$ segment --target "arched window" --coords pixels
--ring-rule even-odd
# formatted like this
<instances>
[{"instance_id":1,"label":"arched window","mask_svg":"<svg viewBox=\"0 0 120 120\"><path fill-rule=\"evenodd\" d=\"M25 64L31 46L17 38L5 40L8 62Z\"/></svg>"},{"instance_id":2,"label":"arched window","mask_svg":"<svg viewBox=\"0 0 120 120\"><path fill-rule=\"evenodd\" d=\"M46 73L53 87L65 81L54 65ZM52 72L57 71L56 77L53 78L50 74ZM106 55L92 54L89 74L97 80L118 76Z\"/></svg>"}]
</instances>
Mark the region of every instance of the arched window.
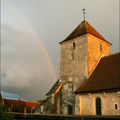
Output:
<instances>
[{"instance_id":1,"label":"arched window","mask_svg":"<svg viewBox=\"0 0 120 120\"><path fill-rule=\"evenodd\" d=\"M101 113L101 98L97 97L96 100L96 115L101 115L102 111Z\"/></svg>"}]
</instances>

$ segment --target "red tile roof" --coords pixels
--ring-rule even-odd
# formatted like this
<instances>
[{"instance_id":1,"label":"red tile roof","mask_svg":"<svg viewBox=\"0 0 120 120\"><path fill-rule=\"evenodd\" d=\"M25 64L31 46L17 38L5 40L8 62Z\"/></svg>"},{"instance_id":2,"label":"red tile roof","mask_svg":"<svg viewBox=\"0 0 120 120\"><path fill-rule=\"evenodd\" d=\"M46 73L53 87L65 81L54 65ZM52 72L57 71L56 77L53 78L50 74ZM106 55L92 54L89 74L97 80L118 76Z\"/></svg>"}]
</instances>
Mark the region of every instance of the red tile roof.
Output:
<instances>
[{"instance_id":1,"label":"red tile roof","mask_svg":"<svg viewBox=\"0 0 120 120\"><path fill-rule=\"evenodd\" d=\"M67 41L82 35L89 33L105 41L110 44L112 43L108 42L99 32L98 33L96 29L92 27L92 25L85 20L81 22L77 27L76 29L75 27L75 29L66 39L59 43L65 42L63 41Z\"/></svg>"},{"instance_id":2,"label":"red tile roof","mask_svg":"<svg viewBox=\"0 0 120 120\"><path fill-rule=\"evenodd\" d=\"M40 104L33 102L25 102L26 107L35 108L33 109L38 108L39 108Z\"/></svg>"},{"instance_id":3,"label":"red tile roof","mask_svg":"<svg viewBox=\"0 0 120 120\"><path fill-rule=\"evenodd\" d=\"M25 102L20 100L16 100L8 99L3 99L4 103L7 107L7 108L11 108L11 111L15 112L19 112L18 111L22 113L24 112L25 104ZM17 111L15 110L17 106L17 108L19 107L21 108Z\"/></svg>"},{"instance_id":4,"label":"red tile roof","mask_svg":"<svg viewBox=\"0 0 120 120\"><path fill-rule=\"evenodd\" d=\"M98 64L96 68L87 80L84 80L82 84L80 86L76 91L75 93L81 93L94 92L105 91L109 91L120 90L120 53L116 53L118 54L115 54L108 56L102 58Z\"/></svg>"},{"instance_id":5,"label":"red tile roof","mask_svg":"<svg viewBox=\"0 0 120 120\"><path fill-rule=\"evenodd\" d=\"M11 108L11 111L15 112L19 112L23 113L25 108L26 108L26 112L29 112L27 113L31 112L31 109L36 109L40 107L40 104L38 103L26 101L19 100L7 99L2 99L4 100L4 104L8 107L6 108ZM16 106L19 110L18 111L14 111L16 110Z\"/></svg>"}]
</instances>

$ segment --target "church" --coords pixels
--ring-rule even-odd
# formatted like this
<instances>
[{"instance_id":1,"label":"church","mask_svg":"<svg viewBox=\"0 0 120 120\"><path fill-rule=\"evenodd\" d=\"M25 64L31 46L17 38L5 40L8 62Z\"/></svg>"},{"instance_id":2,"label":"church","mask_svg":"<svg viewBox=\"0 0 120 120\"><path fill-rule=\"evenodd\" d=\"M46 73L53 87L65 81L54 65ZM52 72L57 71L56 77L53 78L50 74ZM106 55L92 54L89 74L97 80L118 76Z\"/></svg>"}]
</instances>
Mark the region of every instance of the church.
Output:
<instances>
[{"instance_id":1,"label":"church","mask_svg":"<svg viewBox=\"0 0 120 120\"><path fill-rule=\"evenodd\" d=\"M59 92L57 90L59 86L56 84L51 88L53 91L57 91L58 92L52 92L50 94L51 89L48 93L50 99L52 100L55 99L55 103L51 102L55 109L59 111L55 111L55 113L62 114L66 114L89 115L120 115L120 53L113 54L112 55L110 50L112 44L103 37L90 23L85 20L83 20L74 30L67 38L59 43L60 45L60 70L59 79L61 87L60 86ZM61 94L56 95L59 93Z\"/></svg>"}]
</instances>

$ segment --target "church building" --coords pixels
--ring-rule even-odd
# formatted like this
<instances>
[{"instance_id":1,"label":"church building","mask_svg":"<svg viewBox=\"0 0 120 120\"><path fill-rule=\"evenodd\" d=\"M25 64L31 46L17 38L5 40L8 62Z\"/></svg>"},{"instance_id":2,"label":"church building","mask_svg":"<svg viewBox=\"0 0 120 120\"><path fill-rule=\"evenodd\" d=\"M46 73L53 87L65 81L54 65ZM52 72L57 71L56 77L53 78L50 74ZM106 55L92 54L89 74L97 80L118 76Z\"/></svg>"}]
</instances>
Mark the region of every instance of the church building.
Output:
<instances>
[{"instance_id":1,"label":"church building","mask_svg":"<svg viewBox=\"0 0 120 120\"><path fill-rule=\"evenodd\" d=\"M114 54L107 56L103 57L98 64L95 69L87 79L82 82L82 83L75 92L76 94L76 114L85 115L120 115L120 53L116 53L118 54Z\"/></svg>"},{"instance_id":2,"label":"church building","mask_svg":"<svg viewBox=\"0 0 120 120\"><path fill-rule=\"evenodd\" d=\"M61 93L60 100L60 106L58 105L61 110L59 110L61 114L68 114L89 115L116 115L120 114L120 61L120 53L112 55L110 49L112 44L103 37L90 23L85 20L83 20L68 37L64 40L60 42L60 71L59 78L62 83L61 90L60 88Z\"/></svg>"},{"instance_id":3,"label":"church building","mask_svg":"<svg viewBox=\"0 0 120 120\"><path fill-rule=\"evenodd\" d=\"M75 113L75 108L77 107L75 103L75 95L74 93L83 81L87 79L91 74L94 70L102 57L105 56L109 55L112 53L110 51L111 43L110 43L101 35L85 20L78 25L78 26L64 41L60 42L61 52L60 71L60 78L63 84L63 88L62 90L64 94L63 93L62 99L62 103L63 113L66 114L71 114Z\"/></svg>"}]
</instances>

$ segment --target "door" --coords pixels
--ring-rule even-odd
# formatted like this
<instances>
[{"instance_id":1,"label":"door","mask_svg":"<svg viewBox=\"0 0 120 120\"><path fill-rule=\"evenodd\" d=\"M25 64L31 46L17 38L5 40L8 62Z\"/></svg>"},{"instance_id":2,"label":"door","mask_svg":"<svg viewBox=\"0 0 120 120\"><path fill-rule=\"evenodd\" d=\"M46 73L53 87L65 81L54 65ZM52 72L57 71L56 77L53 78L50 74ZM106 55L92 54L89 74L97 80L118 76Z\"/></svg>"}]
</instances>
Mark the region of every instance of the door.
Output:
<instances>
[{"instance_id":1,"label":"door","mask_svg":"<svg viewBox=\"0 0 120 120\"><path fill-rule=\"evenodd\" d=\"M69 104L68 107L68 114L73 114L73 106Z\"/></svg>"}]
</instances>

